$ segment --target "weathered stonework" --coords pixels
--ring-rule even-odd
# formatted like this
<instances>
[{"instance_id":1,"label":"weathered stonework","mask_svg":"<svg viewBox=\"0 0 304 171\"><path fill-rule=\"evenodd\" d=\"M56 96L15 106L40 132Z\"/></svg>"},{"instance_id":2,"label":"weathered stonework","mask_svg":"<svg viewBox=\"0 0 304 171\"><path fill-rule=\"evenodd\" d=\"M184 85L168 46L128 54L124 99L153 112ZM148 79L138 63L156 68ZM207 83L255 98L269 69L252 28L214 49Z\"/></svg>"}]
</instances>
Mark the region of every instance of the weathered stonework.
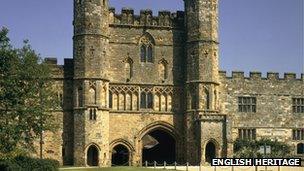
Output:
<instances>
[{"instance_id":1,"label":"weathered stonework","mask_svg":"<svg viewBox=\"0 0 304 171\"><path fill-rule=\"evenodd\" d=\"M143 145L145 136L156 130L161 130L175 139L175 160L180 163L188 162L195 164L208 161L208 156L210 151L209 144L214 148L214 156L219 157L231 157L233 153L233 142L238 136L238 129L249 128L256 128L256 138L266 137L286 142L294 147L303 140L292 140L292 129L299 128L304 128L304 114L292 112L292 98L304 98L304 77L296 78L294 74L286 74L284 78L279 78L277 73L268 73L267 78L262 78L259 72L251 72L249 78L244 77L244 72L233 72L231 77L226 76L226 73L218 70L218 0L191 0L185 1L185 12L170 13L162 10L156 18L150 10L142 10L139 16L135 15L132 9L124 8L121 14L116 14L114 8L108 8L108 0L74 0L74 59L66 59L63 66L58 66L56 59L47 59L54 69L54 83L62 97L63 107L54 113L58 118L61 130L54 134L45 133L43 148L43 156L57 159L63 164L71 164L77 166L86 166L91 165L108 166L112 164L112 154L116 153L115 148L120 144L128 150L128 165L143 165ZM238 97L256 97L256 112L250 113L238 112ZM142 48L152 48L143 54ZM153 99L152 104L148 104L149 99Z\"/></svg>"}]
</instances>

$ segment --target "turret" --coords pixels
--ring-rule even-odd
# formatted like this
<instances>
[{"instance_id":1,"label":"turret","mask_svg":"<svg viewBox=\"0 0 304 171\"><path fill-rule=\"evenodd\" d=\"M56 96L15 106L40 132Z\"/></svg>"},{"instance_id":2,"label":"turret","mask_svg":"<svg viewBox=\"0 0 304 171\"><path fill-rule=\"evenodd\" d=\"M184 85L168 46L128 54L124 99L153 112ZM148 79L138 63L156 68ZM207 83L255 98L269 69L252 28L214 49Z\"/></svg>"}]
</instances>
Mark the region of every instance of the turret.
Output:
<instances>
[{"instance_id":1,"label":"turret","mask_svg":"<svg viewBox=\"0 0 304 171\"><path fill-rule=\"evenodd\" d=\"M109 82L107 72L109 67L107 54L109 41L108 34L108 21L109 15L108 4L108 0L74 0L74 35L73 39L74 43L74 96L74 149L74 165L79 166L108 166L109 164L109 125L108 92Z\"/></svg>"},{"instance_id":2,"label":"turret","mask_svg":"<svg viewBox=\"0 0 304 171\"><path fill-rule=\"evenodd\" d=\"M187 158L194 164L207 161L211 163L210 159L216 157L220 157L225 153L221 151L224 147L226 137L223 133L225 131L225 124L226 116L219 113L219 100L218 96L219 88L218 51L219 51L218 32L218 0L185 0L185 8L186 20L185 25L187 33L187 45L186 49L187 57L187 76L186 80L187 102L187 106L185 119L187 128L185 133L187 137Z\"/></svg>"},{"instance_id":3,"label":"turret","mask_svg":"<svg viewBox=\"0 0 304 171\"><path fill-rule=\"evenodd\" d=\"M108 0L74 0L74 22L73 20L74 28L74 50L75 72L75 78L108 78L106 73L108 65L107 58L107 52L109 40L108 39L108 24L109 15L108 4ZM100 67L103 68L100 70L96 68Z\"/></svg>"}]
</instances>

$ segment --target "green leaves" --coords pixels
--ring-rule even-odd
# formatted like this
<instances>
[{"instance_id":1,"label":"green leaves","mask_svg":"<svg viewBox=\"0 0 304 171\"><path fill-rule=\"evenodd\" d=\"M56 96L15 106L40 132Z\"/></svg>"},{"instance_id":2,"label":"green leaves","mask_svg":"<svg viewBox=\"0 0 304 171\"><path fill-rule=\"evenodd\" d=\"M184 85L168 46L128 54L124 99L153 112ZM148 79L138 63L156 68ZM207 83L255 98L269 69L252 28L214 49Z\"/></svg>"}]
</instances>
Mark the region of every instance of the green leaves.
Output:
<instances>
[{"instance_id":1,"label":"green leaves","mask_svg":"<svg viewBox=\"0 0 304 171\"><path fill-rule=\"evenodd\" d=\"M8 30L4 28L5 29L0 30L0 141L0 153L9 153L17 148L23 148L32 149L32 142L39 137L41 132L55 129L53 114L50 112L58 102L57 95L52 87L51 80L51 72L49 65L45 64L41 58L36 54L27 41L24 42L24 46L20 49L16 49L11 46L9 39L7 36Z\"/></svg>"},{"instance_id":2,"label":"green leaves","mask_svg":"<svg viewBox=\"0 0 304 171\"><path fill-rule=\"evenodd\" d=\"M290 155L291 151L291 147L288 145L282 142L280 142L276 140L274 141L269 139L251 140L247 140L237 139L234 143L234 153L235 157L242 158L259 158L263 157L278 158L287 157ZM271 146L271 153L264 156L265 155L258 152L260 146L265 146L263 145Z\"/></svg>"}]
</instances>

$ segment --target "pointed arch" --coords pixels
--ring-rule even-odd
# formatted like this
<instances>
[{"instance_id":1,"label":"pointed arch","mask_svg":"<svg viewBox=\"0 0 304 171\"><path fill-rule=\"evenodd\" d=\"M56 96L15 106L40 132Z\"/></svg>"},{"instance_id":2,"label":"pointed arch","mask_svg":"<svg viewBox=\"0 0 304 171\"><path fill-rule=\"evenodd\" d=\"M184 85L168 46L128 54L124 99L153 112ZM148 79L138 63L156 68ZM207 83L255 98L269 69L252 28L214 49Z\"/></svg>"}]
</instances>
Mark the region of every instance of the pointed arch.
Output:
<instances>
[{"instance_id":1,"label":"pointed arch","mask_svg":"<svg viewBox=\"0 0 304 171\"><path fill-rule=\"evenodd\" d=\"M111 157L111 164L114 165L131 165L134 152L135 152L135 150L133 146L129 141L122 139L116 139L110 143L110 154L112 154Z\"/></svg>"},{"instance_id":2,"label":"pointed arch","mask_svg":"<svg viewBox=\"0 0 304 171\"><path fill-rule=\"evenodd\" d=\"M155 40L151 34L147 32L146 32L140 37L139 41L140 51L140 61L143 62L148 62L153 63L154 57L154 52Z\"/></svg>"},{"instance_id":3,"label":"pointed arch","mask_svg":"<svg viewBox=\"0 0 304 171\"><path fill-rule=\"evenodd\" d=\"M153 36L148 32L146 32L140 37L139 42L139 44L143 44L141 43L146 44L150 44L155 45L155 40Z\"/></svg>"},{"instance_id":4,"label":"pointed arch","mask_svg":"<svg viewBox=\"0 0 304 171\"><path fill-rule=\"evenodd\" d=\"M87 146L85 152L86 150L86 162L88 166L98 166L99 164L99 155L101 154L99 154L101 150L99 146L96 144L94 143L92 143Z\"/></svg>"}]
</instances>

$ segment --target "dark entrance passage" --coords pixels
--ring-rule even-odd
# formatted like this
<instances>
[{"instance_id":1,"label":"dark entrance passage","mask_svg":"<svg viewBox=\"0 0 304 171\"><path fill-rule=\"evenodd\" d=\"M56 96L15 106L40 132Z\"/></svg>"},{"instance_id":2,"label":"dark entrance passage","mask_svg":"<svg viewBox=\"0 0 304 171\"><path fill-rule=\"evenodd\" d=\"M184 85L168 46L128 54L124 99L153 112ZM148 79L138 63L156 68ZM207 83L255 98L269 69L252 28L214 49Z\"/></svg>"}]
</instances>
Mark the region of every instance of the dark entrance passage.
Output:
<instances>
[{"instance_id":1,"label":"dark entrance passage","mask_svg":"<svg viewBox=\"0 0 304 171\"><path fill-rule=\"evenodd\" d=\"M210 142L206 145L205 154L205 158L206 162L211 163L211 160L214 158L216 158L216 148L214 143Z\"/></svg>"},{"instance_id":2,"label":"dark entrance passage","mask_svg":"<svg viewBox=\"0 0 304 171\"><path fill-rule=\"evenodd\" d=\"M117 145L113 148L112 153L112 165L115 166L129 166L129 151L124 145L118 144L120 145Z\"/></svg>"},{"instance_id":3,"label":"dark entrance passage","mask_svg":"<svg viewBox=\"0 0 304 171\"><path fill-rule=\"evenodd\" d=\"M97 147L93 145L91 145L88 150L87 153L87 165L92 166L98 166L99 160L98 158L99 154Z\"/></svg>"},{"instance_id":4,"label":"dark entrance passage","mask_svg":"<svg viewBox=\"0 0 304 171\"><path fill-rule=\"evenodd\" d=\"M299 143L297 146L297 154L304 154L304 143Z\"/></svg>"},{"instance_id":5,"label":"dark entrance passage","mask_svg":"<svg viewBox=\"0 0 304 171\"><path fill-rule=\"evenodd\" d=\"M168 133L162 130L156 130L149 133L142 138L143 147L142 154L142 161L144 164L147 160L148 163L152 163L155 161L158 163L164 163L164 160L165 161L170 164L175 162L176 160L176 143L174 138Z\"/></svg>"}]
</instances>

